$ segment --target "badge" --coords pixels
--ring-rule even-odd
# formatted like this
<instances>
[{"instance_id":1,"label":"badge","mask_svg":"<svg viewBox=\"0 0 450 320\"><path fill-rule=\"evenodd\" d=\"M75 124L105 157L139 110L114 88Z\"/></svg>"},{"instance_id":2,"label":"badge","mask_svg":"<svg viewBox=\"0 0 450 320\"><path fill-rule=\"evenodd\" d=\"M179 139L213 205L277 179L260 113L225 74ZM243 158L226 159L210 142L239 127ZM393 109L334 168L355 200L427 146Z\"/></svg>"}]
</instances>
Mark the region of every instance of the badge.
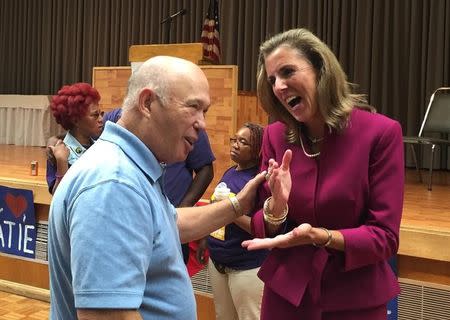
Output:
<instances>
[{"instance_id":1,"label":"badge","mask_svg":"<svg viewBox=\"0 0 450 320\"><path fill-rule=\"evenodd\" d=\"M224 226L219 229L211 233L210 235L215 238L219 240L224 241L225 239L225 226Z\"/></svg>"}]
</instances>

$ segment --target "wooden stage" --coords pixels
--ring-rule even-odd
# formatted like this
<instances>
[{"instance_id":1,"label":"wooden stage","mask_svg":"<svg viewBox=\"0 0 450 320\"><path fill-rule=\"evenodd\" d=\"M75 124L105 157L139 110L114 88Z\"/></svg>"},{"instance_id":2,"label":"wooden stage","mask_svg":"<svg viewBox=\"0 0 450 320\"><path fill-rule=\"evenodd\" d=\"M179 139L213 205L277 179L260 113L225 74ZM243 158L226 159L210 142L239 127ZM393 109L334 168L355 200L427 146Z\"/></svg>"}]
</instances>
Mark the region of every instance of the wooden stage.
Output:
<instances>
[{"instance_id":1,"label":"wooden stage","mask_svg":"<svg viewBox=\"0 0 450 320\"><path fill-rule=\"evenodd\" d=\"M414 170L407 168L406 173L404 208L401 227L398 265L400 278L431 283L439 285L450 286L450 251L448 247L450 240L450 172L436 171L433 176L433 191L427 191L427 173L423 172L424 182L420 182ZM0 145L0 185L33 190L37 220L47 220L51 197L48 191L45 177L46 169L46 163L45 148L7 145ZM43 263L20 259L0 253L0 292L2 288L2 281L18 283L48 290L48 283L47 264ZM38 161L39 165L38 176L30 176L30 164L33 160ZM199 308L203 302L198 301ZM204 302L211 304L211 300Z\"/></svg>"}]
</instances>

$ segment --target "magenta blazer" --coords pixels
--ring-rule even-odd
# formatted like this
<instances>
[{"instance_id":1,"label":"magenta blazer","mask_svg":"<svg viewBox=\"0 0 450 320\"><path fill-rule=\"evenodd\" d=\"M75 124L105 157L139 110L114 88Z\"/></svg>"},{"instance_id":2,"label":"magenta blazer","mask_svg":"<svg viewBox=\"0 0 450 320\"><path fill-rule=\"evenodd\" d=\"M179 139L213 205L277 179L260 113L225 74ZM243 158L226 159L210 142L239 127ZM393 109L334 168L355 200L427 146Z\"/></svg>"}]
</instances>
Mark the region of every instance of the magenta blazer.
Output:
<instances>
[{"instance_id":1,"label":"magenta blazer","mask_svg":"<svg viewBox=\"0 0 450 320\"><path fill-rule=\"evenodd\" d=\"M306 222L316 227L323 227L342 232L345 240L345 252L306 245L287 249L273 249L258 273L265 285L295 308L319 308L322 312L368 308L384 304L399 293L399 286L396 278L386 260L397 253L399 242L399 231L403 202L404 174L402 131L399 123L379 114L375 114L355 108L351 114L347 128L339 134L327 130L319 159L306 158L301 147L285 142L285 125L280 122L270 124L264 132L262 170L267 168L269 159L273 158L280 163L285 150L289 148L294 153L291 164L292 188L288 202L289 206L288 221L285 232L302 223ZM252 227L255 237L266 237L262 209L252 219ZM270 301L263 299L262 312L276 314L278 310L271 310ZM267 183L260 188L259 195L261 202L269 195ZM302 299L307 291L309 299Z\"/></svg>"}]
</instances>

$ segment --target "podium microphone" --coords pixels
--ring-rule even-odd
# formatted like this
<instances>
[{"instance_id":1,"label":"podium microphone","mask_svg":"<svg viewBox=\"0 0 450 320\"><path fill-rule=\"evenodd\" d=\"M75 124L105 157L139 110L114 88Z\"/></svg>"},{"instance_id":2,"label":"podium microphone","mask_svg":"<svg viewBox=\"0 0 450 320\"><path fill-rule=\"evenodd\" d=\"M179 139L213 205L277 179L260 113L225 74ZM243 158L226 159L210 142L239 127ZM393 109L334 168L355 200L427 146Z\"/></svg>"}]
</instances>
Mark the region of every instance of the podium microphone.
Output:
<instances>
[{"instance_id":1,"label":"podium microphone","mask_svg":"<svg viewBox=\"0 0 450 320\"><path fill-rule=\"evenodd\" d=\"M182 9L166 18L161 21L161 24L163 24L169 21L170 23L170 21L178 16L183 15L187 13L187 9L185 8Z\"/></svg>"}]
</instances>

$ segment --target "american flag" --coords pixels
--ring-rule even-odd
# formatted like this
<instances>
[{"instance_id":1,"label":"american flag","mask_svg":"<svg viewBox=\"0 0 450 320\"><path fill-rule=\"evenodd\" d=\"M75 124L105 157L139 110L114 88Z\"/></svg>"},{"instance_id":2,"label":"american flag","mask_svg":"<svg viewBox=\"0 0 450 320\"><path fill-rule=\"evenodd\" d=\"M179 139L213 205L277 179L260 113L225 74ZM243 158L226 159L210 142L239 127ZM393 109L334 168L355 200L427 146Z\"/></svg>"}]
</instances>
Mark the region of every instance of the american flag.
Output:
<instances>
[{"instance_id":1,"label":"american flag","mask_svg":"<svg viewBox=\"0 0 450 320\"><path fill-rule=\"evenodd\" d=\"M215 63L220 63L220 50L219 27L218 0L210 0L207 15L204 22L201 35L201 41L203 44L203 53L204 59L207 59Z\"/></svg>"}]
</instances>

